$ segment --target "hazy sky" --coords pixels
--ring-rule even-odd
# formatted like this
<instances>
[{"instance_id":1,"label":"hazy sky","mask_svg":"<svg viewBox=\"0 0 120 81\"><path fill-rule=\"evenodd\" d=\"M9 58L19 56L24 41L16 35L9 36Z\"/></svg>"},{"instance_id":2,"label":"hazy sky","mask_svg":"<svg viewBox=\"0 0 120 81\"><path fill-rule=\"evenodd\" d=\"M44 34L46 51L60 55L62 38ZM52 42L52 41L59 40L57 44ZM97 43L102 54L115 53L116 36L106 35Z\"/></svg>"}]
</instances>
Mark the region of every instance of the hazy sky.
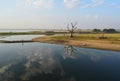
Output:
<instances>
[{"instance_id":1,"label":"hazy sky","mask_svg":"<svg viewBox=\"0 0 120 81\"><path fill-rule=\"evenodd\" d=\"M61 29L66 28L67 23L70 22L77 22L78 24L78 28L84 29L99 28L115 28L120 29L120 0L0 0L0 29L6 29L6 28L10 29L12 28L17 29L26 28L24 29L35 28L43 29L52 28L57 28Z\"/></svg>"}]
</instances>

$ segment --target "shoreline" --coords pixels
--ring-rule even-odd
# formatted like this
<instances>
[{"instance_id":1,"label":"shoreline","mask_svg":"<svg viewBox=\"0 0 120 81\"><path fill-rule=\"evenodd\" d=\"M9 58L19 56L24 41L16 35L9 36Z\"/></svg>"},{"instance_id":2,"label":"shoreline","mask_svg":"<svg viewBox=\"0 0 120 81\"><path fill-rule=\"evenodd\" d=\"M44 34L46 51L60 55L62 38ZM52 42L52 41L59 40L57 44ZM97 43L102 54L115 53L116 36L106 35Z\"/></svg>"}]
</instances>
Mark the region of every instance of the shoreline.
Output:
<instances>
[{"instance_id":1,"label":"shoreline","mask_svg":"<svg viewBox=\"0 0 120 81\"><path fill-rule=\"evenodd\" d=\"M67 39L69 40L65 39L59 39L59 40L54 38L51 36L46 36L44 37L33 38L32 41L35 42L39 42L44 43L57 44L68 45L80 47L87 48L98 49L105 50L116 51L120 52L120 44L109 43L111 42L109 41L95 40L79 40Z\"/></svg>"},{"instance_id":2,"label":"shoreline","mask_svg":"<svg viewBox=\"0 0 120 81\"><path fill-rule=\"evenodd\" d=\"M0 43L22 43L33 42L32 40L20 40L12 41L0 40Z\"/></svg>"}]
</instances>

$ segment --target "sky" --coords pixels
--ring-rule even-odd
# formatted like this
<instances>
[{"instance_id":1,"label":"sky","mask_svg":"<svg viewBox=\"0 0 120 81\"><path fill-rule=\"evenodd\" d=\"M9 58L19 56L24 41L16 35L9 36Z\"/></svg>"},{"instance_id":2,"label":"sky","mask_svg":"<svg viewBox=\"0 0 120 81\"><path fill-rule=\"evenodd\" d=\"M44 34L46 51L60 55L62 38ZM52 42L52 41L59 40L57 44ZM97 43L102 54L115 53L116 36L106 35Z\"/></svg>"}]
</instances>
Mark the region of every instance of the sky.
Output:
<instances>
[{"instance_id":1,"label":"sky","mask_svg":"<svg viewBox=\"0 0 120 81\"><path fill-rule=\"evenodd\" d=\"M0 29L66 29L68 23L72 23L70 22L76 23L77 21L77 28L80 29L86 29L101 28L99 29L107 28L111 28L120 29L120 0L0 0Z\"/></svg>"}]
</instances>

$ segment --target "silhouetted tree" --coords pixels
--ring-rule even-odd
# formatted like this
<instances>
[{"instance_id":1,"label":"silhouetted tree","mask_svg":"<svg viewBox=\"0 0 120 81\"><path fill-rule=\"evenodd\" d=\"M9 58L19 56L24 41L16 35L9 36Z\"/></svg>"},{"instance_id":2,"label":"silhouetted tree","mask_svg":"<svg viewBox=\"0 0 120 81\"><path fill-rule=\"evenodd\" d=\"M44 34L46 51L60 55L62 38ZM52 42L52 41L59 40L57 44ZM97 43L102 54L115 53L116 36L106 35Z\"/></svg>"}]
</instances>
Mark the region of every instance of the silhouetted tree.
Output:
<instances>
[{"instance_id":1,"label":"silhouetted tree","mask_svg":"<svg viewBox=\"0 0 120 81\"><path fill-rule=\"evenodd\" d=\"M99 29L93 29L93 32L101 32L101 30Z\"/></svg>"},{"instance_id":2,"label":"silhouetted tree","mask_svg":"<svg viewBox=\"0 0 120 81\"><path fill-rule=\"evenodd\" d=\"M54 31L46 31L45 34L48 35L53 35L54 33Z\"/></svg>"},{"instance_id":3,"label":"silhouetted tree","mask_svg":"<svg viewBox=\"0 0 120 81\"><path fill-rule=\"evenodd\" d=\"M70 38L74 37L73 36L74 31L77 29L76 24L77 26L77 22L75 23L71 22L71 27L70 29L69 24L68 22L67 28L70 34Z\"/></svg>"},{"instance_id":4,"label":"silhouetted tree","mask_svg":"<svg viewBox=\"0 0 120 81\"><path fill-rule=\"evenodd\" d=\"M108 33L115 33L118 32L114 29L103 29L103 32Z\"/></svg>"}]
</instances>

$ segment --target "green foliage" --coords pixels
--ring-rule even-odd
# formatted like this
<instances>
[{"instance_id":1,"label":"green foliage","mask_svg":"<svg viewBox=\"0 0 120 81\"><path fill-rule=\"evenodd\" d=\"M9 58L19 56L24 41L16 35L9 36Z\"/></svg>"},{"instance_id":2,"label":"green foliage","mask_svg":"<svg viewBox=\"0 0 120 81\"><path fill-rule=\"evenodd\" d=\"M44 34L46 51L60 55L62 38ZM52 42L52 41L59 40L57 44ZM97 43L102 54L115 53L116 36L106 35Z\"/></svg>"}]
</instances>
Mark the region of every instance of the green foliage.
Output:
<instances>
[{"instance_id":1,"label":"green foliage","mask_svg":"<svg viewBox=\"0 0 120 81\"><path fill-rule=\"evenodd\" d=\"M54 35L54 31L46 31L45 34L48 35Z\"/></svg>"},{"instance_id":2,"label":"green foliage","mask_svg":"<svg viewBox=\"0 0 120 81\"><path fill-rule=\"evenodd\" d=\"M101 34L74 34L76 35L72 38L68 38L70 37L68 35L64 36L54 36L51 38L61 40L62 39L67 40L71 39L76 40L104 40L115 41L119 41L120 43L120 33L116 33L114 34L105 34L106 39L99 39L96 37L103 35Z\"/></svg>"},{"instance_id":3,"label":"green foliage","mask_svg":"<svg viewBox=\"0 0 120 81\"><path fill-rule=\"evenodd\" d=\"M44 34L44 32L1 32L0 35L27 35L40 34Z\"/></svg>"},{"instance_id":4,"label":"green foliage","mask_svg":"<svg viewBox=\"0 0 120 81\"><path fill-rule=\"evenodd\" d=\"M98 33L102 31L99 29L92 29L94 30L92 31Z\"/></svg>"},{"instance_id":5,"label":"green foliage","mask_svg":"<svg viewBox=\"0 0 120 81\"><path fill-rule=\"evenodd\" d=\"M114 29L103 29L103 32L108 33L116 33L118 32Z\"/></svg>"}]
</instances>

